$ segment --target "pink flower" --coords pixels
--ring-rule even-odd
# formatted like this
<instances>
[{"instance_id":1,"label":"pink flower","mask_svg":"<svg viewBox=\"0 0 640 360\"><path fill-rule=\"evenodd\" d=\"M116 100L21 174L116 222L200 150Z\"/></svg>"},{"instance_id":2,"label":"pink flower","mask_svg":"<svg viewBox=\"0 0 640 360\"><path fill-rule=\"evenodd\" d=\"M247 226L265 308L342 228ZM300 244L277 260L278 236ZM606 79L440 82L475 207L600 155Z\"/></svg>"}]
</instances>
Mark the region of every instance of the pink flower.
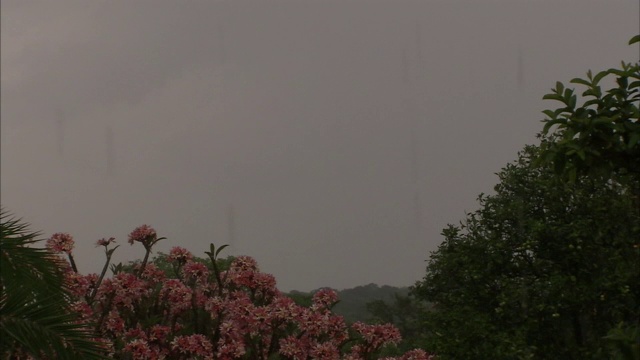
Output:
<instances>
[{"instance_id":1,"label":"pink flower","mask_svg":"<svg viewBox=\"0 0 640 360\"><path fill-rule=\"evenodd\" d=\"M186 279L195 281L200 283L204 283L208 279L209 273L207 266L201 263L193 262L190 261L186 263L182 269L182 271Z\"/></svg>"},{"instance_id":2,"label":"pink flower","mask_svg":"<svg viewBox=\"0 0 640 360\"><path fill-rule=\"evenodd\" d=\"M211 315L212 319L215 319L218 315L218 313L220 313L224 310L224 306L226 305L223 299L218 296L212 296L207 299L205 305L205 310L209 312Z\"/></svg>"},{"instance_id":3,"label":"pink flower","mask_svg":"<svg viewBox=\"0 0 640 360\"><path fill-rule=\"evenodd\" d=\"M128 242L133 245L134 242L140 242L144 245L147 246L153 243L157 239L157 235L156 230L149 226L145 224L137 228L129 234L129 238Z\"/></svg>"},{"instance_id":4,"label":"pink flower","mask_svg":"<svg viewBox=\"0 0 640 360\"><path fill-rule=\"evenodd\" d=\"M98 298L101 300L113 295L112 304L113 305L121 309L125 309L134 310L134 304L140 301L144 295L148 293L147 283L132 274L126 273L118 273L118 274L109 279L105 279L100 287L98 294Z\"/></svg>"},{"instance_id":5,"label":"pink flower","mask_svg":"<svg viewBox=\"0 0 640 360\"><path fill-rule=\"evenodd\" d=\"M313 296L313 304L319 307L325 308L329 308L333 305L338 302L338 296L336 291L332 289L328 288L324 288L317 291Z\"/></svg>"},{"instance_id":6,"label":"pink flower","mask_svg":"<svg viewBox=\"0 0 640 360\"><path fill-rule=\"evenodd\" d=\"M281 321L287 320L291 319L296 318L301 314L302 310L292 299L286 296L282 295L278 295L269 305L271 309L270 312L273 319Z\"/></svg>"},{"instance_id":7,"label":"pink flower","mask_svg":"<svg viewBox=\"0 0 640 360\"><path fill-rule=\"evenodd\" d=\"M124 349L124 350L132 355L132 359L136 360L140 360L155 359L153 356L153 352L149 346L146 340L140 339L135 339L127 344Z\"/></svg>"},{"instance_id":8,"label":"pink flower","mask_svg":"<svg viewBox=\"0 0 640 360\"><path fill-rule=\"evenodd\" d=\"M104 328L111 333L117 336L124 334L125 330L125 322L120 316L119 312L116 310L112 310L108 315L104 324Z\"/></svg>"},{"instance_id":9,"label":"pink flower","mask_svg":"<svg viewBox=\"0 0 640 360\"><path fill-rule=\"evenodd\" d=\"M237 272L245 272L249 271L254 272L258 271L257 262L252 257L246 256L239 256L234 259L230 267L230 271Z\"/></svg>"},{"instance_id":10,"label":"pink flower","mask_svg":"<svg viewBox=\"0 0 640 360\"><path fill-rule=\"evenodd\" d=\"M207 340L205 336L201 334L193 334L195 335L183 336L179 336L175 337L171 344L172 345L172 349L180 354L188 355L191 357L196 356L200 356L206 359L213 359L212 354L213 348L211 343Z\"/></svg>"},{"instance_id":11,"label":"pink flower","mask_svg":"<svg viewBox=\"0 0 640 360\"><path fill-rule=\"evenodd\" d=\"M167 277L163 270L159 269L156 265L152 263L148 263L144 269L143 273L140 276L141 279L147 280L153 285L161 282ZM141 265L137 264L133 267L138 271Z\"/></svg>"},{"instance_id":12,"label":"pink flower","mask_svg":"<svg viewBox=\"0 0 640 360\"><path fill-rule=\"evenodd\" d=\"M435 359L435 356L429 354L423 350L421 349L415 349L409 351L400 357L400 360L431 360Z\"/></svg>"},{"instance_id":13,"label":"pink flower","mask_svg":"<svg viewBox=\"0 0 640 360\"><path fill-rule=\"evenodd\" d=\"M399 330L394 326L390 324L374 325L369 325L361 322L357 322L352 325L352 328L362 336L366 344L367 344L374 348L378 348L383 345L390 344L396 344L401 341L401 336Z\"/></svg>"},{"instance_id":14,"label":"pink flower","mask_svg":"<svg viewBox=\"0 0 640 360\"><path fill-rule=\"evenodd\" d=\"M148 263L142 272L138 264L101 281L96 296L92 297L98 281L97 274L83 276L73 272L66 262L65 277L70 293L73 310L81 314L79 322L100 325L97 330L113 358L142 359L211 359L230 360L245 357L266 359L280 357L289 359L348 360L361 360L371 358L383 345L400 341L400 332L393 325L371 325L356 323L349 328L342 317L331 313L331 306L338 302L337 292L327 288L317 291L313 296L313 304L309 307L300 306L277 290L276 280L272 275L260 272L254 258L241 255L233 261L229 269L213 282L208 281L211 276L208 266L193 261L193 255L182 247L173 247L167 259L180 274L178 279L169 279L154 263ZM129 243L142 242L148 250L159 240L151 227L143 225L129 234ZM73 246L72 238L67 234L54 234L47 245L59 252L70 252ZM411 350L404 355L384 360L433 360L432 356L421 350ZM106 247L113 242L114 238L98 240L97 245Z\"/></svg>"},{"instance_id":15,"label":"pink flower","mask_svg":"<svg viewBox=\"0 0 640 360\"><path fill-rule=\"evenodd\" d=\"M150 341L160 342L164 341L167 337L171 330L169 327L160 325L155 325L153 326L152 326L149 332L148 339Z\"/></svg>"},{"instance_id":16,"label":"pink flower","mask_svg":"<svg viewBox=\"0 0 640 360\"><path fill-rule=\"evenodd\" d=\"M69 292L73 295L77 297L81 297L86 296L93 287L97 279L97 275L91 274L86 276L76 273L72 271L67 271L69 272L65 272L65 282L68 288Z\"/></svg>"},{"instance_id":17,"label":"pink flower","mask_svg":"<svg viewBox=\"0 0 640 360\"><path fill-rule=\"evenodd\" d=\"M86 302L80 301L76 301L72 303L71 302L70 309L81 316L79 317L83 320L88 320L94 315L93 310Z\"/></svg>"},{"instance_id":18,"label":"pink flower","mask_svg":"<svg viewBox=\"0 0 640 360\"><path fill-rule=\"evenodd\" d=\"M187 249L180 247L173 247L170 251L168 258L169 263L170 262L176 262L182 264L186 263L188 261L192 260L193 256Z\"/></svg>"},{"instance_id":19,"label":"pink flower","mask_svg":"<svg viewBox=\"0 0 640 360\"><path fill-rule=\"evenodd\" d=\"M171 279L164 282L160 295L164 300L165 298L167 302L171 307L171 311L172 315L176 315L186 310L191 306L192 290L176 279Z\"/></svg>"},{"instance_id":20,"label":"pink flower","mask_svg":"<svg viewBox=\"0 0 640 360\"><path fill-rule=\"evenodd\" d=\"M280 354L293 359L298 360L302 360L307 358L307 346L303 340L299 339L295 336L290 336L280 340Z\"/></svg>"},{"instance_id":21,"label":"pink flower","mask_svg":"<svg viewBox=\"0 0 640 360\"><path fill-rule=\"evenodd\" d=\"M339 360L340 356L339 351L335 344L333 344L330 342L325 342L317 344L311 349L310 354L312 359L323 360Z\"/></svg>"},{"instance_id":22,"label":"pink flower","mask_svg":"<svg viewBox=\"0 0 640 360\"><path fill-rule=\"evenodd\" d=\"M107 246L113 242L115 242L115 238L114 237L110 237L109 239L104 238L100 239L96 242L96 246Z\"/></svg>"},{"instance_id":23,"label":"pink flower","mask_svg":"<svg viewBox=\"0 0 640 360\"><path fill-rule=\"evenodd\" d=\"M71 253L74 246L74 241L72 236L67 233L54 233L46 242L46 246L50 249L57 253L61 253L63 252L69 254Z\"/></svg>"}]
</instances>

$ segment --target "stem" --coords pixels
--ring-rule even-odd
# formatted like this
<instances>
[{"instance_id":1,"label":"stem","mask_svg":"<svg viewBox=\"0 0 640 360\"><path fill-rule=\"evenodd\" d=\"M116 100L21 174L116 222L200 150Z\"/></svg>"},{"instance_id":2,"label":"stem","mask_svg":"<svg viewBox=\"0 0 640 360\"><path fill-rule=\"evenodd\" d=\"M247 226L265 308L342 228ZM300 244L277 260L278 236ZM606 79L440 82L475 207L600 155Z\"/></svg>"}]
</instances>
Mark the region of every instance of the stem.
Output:
<instances>
[{"instance_id":1,"label":"stem","mask_svg":"<svg viewBox=\"0 0 640 360\"><path fill-rule=\"evenodd\" d=\"M68 257L73 270L76 273L78 273L77 267L73 257L71 253L68 253Z\"/></svg>"},{"instance_id":2,"label":"stem","mask_svg":"<svg viewBox=\"0 0 640 360\"><path fill-rule=\"evenodd\" d=\"M270 355L276 353L276 352L278 344L276 334L279 324L280 326L281 322L275 322L273 323L272 324L272 331L269 348L268 351L267 356L272 356Z\"/></svg>"},{"instance_id":3,"label":"stem","mask_svg":"<svg viewBox=\"0 0 640 360\"><path fill-rule=\"evenodd\" d=\"M216 281L218 285L218 292L221 297L222 295L222 287L223 289L222 281L220 277L220 273L218 268L217 265L216 258L215 260L214 256L210 256L210 258L212 262L214 272Z\"/></svg>"},{"instance_id":4,"label":"stem","mask_svg":"<svg viewBox=\"0 0 640 360\"><path fill-rule=\"evenodd\" d=\"M194 333L199 333L198 324L198 316L196 302L196 285L195 282L192 288L192 298L191 298L193 318Z\"/></svg>"},{"instance_id":5,"label":"stem","mask_svg":"<svg viewBox=\"0 0 640 360\"><path fill-rule=\"evenodd\" d=\"M109 313L112 303L113 299L116 295L112 293L107 302L107 306L105 306L102 313L98 323L95 329L96 335L101 336L100 332L99 332L103 324L107 314Z\"/></svg>"},{"instance_id":6,"label":"stem","mask_svg":"<svg viewBox=\"0 0 640 360\"><path fill-rule=\"evenodd\" d=\"M91 305L93 301L102 282L108 268L112 254L107 252L107 259L100 275L98 279L89 299L87 299L88 304Z\"/></svg>"},{"instance_id":7,"label":"stem","mask_svg":"<svg viewBox=\"0 0 640 360\"><path fill-rule=\"evenodd\" d=\"M143 261L139 271L138 276L141 276L145 268L148 261L149 255L153 246L158 242L161 240L166 239L165 237L161 237L161 238L156 239L148 243L144 242L142 242L146 250L146 253Z\"/></svg>"},{"instance_id":8,"label":"stem","mask_svg":"<svg viewBox=\"0 0 640 360\"><path fill-rule=\"evenodd\" d=\"M151 247L146 247L145 245L146 253L140 268L138 274L139 278L141 276L145 268L148 261L149 256L151 251Z\"/></svg>"}]
</instances>

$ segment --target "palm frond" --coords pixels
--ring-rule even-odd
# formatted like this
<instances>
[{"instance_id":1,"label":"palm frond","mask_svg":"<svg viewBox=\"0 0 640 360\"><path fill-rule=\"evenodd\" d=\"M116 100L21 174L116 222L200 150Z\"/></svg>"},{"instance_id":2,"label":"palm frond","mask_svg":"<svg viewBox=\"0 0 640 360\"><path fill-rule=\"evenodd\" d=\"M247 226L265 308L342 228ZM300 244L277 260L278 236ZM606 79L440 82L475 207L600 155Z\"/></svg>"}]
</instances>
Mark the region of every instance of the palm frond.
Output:
<instances>
[{"instance_id":1,"label":"palm frond","mask_svg":"<svg viewBox=\"0 0 640 360\"><path fill-rule=\"evenodd\" d=\"M103 350L100 344L92 340L93 335L88 324L81 324L77 315L69 310L69 297L66 291L62 270L56 260L56 256L46 249L35 246L43 240L39 239L40 233L29 231L29 225L21 220L14 217L0 209L0 336L2 340L0 347L0 354L6 356L20 349L37 358L44 354L49 358L72 359L104 359Z\"/></svg>"}]
</instances>

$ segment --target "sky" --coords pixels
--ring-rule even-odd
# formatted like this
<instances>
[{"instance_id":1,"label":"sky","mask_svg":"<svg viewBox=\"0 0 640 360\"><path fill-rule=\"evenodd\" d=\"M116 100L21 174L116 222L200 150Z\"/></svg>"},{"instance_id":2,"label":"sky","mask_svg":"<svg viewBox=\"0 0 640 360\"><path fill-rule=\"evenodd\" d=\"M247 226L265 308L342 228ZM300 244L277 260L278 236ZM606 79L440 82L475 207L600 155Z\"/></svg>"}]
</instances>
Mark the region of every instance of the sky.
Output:
<instances>
[{"instance_id":1,"label":"sky","mask_svg":"<svg viewBox=\"0 0 640 360\"><path fill-rule=\"evenodd\" d=\"M76 241L75 258L82 273L100 272L105 253L94 245L97 239L114 236L121 246L113 256L116 263L143 258L144 248L127 244L127 235L138 225L150 224L165 238L154 250L164 252L179 245L202 257L211 244L232 244L226 255L250 255L257 259L261 270L275 275L281 290L309 290L327 286L340 289L371 283L408 287L424 276L427 257L444 240L440 233L447 224L456 224L477 207L477 195L492 192L497 172L527 144L535 144L545 109L558 107L540 98L556 83L640 58L639 47L626 45L629 39L640 32L638 0L325 0L182 1L162 0L3 0L1 5L0 190L2 207L27 221L46 238L57 231L71 233Z\"/></svg>"}]
</instances>

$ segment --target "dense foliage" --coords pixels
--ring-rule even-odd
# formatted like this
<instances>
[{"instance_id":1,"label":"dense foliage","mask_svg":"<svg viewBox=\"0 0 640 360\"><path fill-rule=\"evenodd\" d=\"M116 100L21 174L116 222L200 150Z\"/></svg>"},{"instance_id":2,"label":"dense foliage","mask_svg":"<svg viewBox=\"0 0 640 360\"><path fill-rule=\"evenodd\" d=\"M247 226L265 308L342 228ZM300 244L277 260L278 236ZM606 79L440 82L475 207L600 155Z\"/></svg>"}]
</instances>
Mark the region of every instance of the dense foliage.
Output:
<instances>
[{"instance_id":1,"label":"dense foliage","mask_svg":"<svg viewBox=\"0 0 640 360\"><path fill-rule=\"evenodd\" d=\"M480 209L472 213L458 226L451 225L443 231L445 240L431 256L424 279L416 284L413 294L418 298L433 304L433 310L423 313L424 345L443 359L596 359L609 358L640 359L640 118L638 108L640 101L640 64L622 63L621 69L610 69L572 82L588 87L580 99L560 82L545 98L562 102L562 108L543 111L547 116L539 147L529 146L521 152L517 161L508 165L499 173L500 183L496 186L494 195L480 195ZM600 84L612 75L616 86L603 92ZM640 41L637 35L630 43Z\"/></svg>"},{"instance_id":2,"label":"dense foliage","mask_svg":"<svg viewBox=\"0 0 640 360\"><path fill-rule=\"evenodd\" d=\"M444 230L445 241L431 257L424 280L416 286L416 295L435 304L435 311L427 313L425 326L432 332L427 346L444 358L492 359L497 358L586 358L596 356L604 345L603 336L621 321L640 317L640 272L637 243L640 236L640 218L636 215L628 189L614 182L585 177L573 185L561 182L551 169L538 167L532 164L538 149L530 147L523 152L517 162L509 165L499 174L501 181L494 196L480 196L481 209L469 215L464 223Z\"/></svg>"}]
</instances>

